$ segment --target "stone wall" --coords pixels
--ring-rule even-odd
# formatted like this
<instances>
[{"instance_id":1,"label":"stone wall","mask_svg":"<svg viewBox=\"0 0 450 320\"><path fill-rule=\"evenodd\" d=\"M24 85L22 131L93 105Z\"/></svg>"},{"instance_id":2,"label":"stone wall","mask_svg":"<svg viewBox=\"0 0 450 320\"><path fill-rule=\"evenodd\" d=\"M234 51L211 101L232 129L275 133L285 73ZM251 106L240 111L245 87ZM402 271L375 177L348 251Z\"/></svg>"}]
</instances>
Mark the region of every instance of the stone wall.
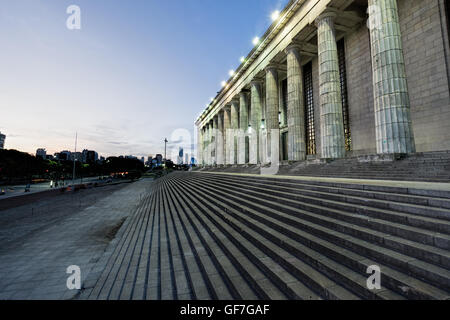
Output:
<instances>
[{"instance_id":1,"label":"stone wall","mask_svg":"<svg viewBox=\"0 0 450 320\"><path fill-rule=\"evenodd\" d=\"M353 154L372 154L376 153L375 119L374 110L372 76L372 71L370 49L369 29L364 24L355 32L345 38L346 61L349 110L349 120L351 132Z\"/></svg>"},{"instance_id":2,"label":"stone wall","mask_svg":"<svg viewBox=\"0 0 450 320\"><path fill-rule=\"evenodd\" d=\"M319 89L319 74L318 57L315 57L312 61L312 66L313 88L314 110L315 137L317 156L321 158L321 135L320 128L321 130L320 119L320 112Z\"/></svg>"},{"instance_id":3,"label":"stone wall","mask_svg":"<svg viewBox=\"0 0 450 320\"><path fill-rule=\"evenodd\" d=\"M399 0L398 4L409 93L411 104L411 113L417 152L450 150L450 97L448 75L448 42L446 21L442 20L439 10L439 0ZM364 25L353 33L346 36L345 40L349 106L349 115L352 138L352 146L353 154L367 154L376 153L375 136L375 122L373 112L372 72L371 67L370 44L368 28Z\"/></svg>"},{"instance_id":4,"label":"stone wall","mask_svg":"<svg viewBox=\"0 0 450 320\"><path fill-rule=\"evenodd\" d=\"M446 32L446 26L441 26L441 17L439 11L439 0L398 0L400 21L409 91L411 103L411 113L417 152L444 150L450 150L450 105L449 86L447 68L448 68L445 57L443 31Z\"/></svg>"}]
</instances>

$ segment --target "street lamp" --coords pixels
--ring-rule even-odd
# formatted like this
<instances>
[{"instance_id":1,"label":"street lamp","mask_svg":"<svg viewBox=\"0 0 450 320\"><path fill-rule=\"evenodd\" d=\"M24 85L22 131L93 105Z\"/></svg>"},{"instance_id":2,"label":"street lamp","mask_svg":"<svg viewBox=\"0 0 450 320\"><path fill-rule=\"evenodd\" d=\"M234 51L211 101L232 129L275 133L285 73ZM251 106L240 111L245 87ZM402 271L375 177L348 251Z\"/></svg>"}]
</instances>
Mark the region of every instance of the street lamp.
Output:
<instances>
[{"instance_id":1,"label":"street lamp","mask_svg":"<svg viewBox=\"0 0 450 320\"><path fill-rule=\"evenodd\" d=\"M271 14L271 18L273 22L277 20L278 19L280 15L280 11L276 10Z\"/></svg>"},{"instance_id":2,"label":"street lamp","mask_svg":"<svg viewBox=\"0 0 450 320\"><path fill-rule=\"evenodd\" d=\"M75 151L73 157L73 177L72 182L73 188L75 191L75 160L77 144L77 133L76 131L75 147Z\"/></svg>"},{"instance_id":3,"label":"street lamp","mask_svg":"<svg viewBox=\"0 0 450 320\"><path fill-rule=\"evenodd\" d=\"M166 137L164 140L165 145L164 158L164 164L166 167L166 151L167 147L166 149L167 145L167 143L168 141Z\"/></svg>"}]
</instances>

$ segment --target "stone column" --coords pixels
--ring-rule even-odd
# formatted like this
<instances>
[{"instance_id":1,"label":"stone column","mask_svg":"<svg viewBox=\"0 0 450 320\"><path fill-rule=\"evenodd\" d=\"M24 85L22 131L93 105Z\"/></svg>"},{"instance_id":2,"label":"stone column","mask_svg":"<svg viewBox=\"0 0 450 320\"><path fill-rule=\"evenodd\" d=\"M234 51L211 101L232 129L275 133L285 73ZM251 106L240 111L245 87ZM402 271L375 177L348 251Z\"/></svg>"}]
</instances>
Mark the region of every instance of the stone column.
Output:
<instances>
[{"instance_id":1,"label":"stone column","mask_svg":"<svg viewBox=\"0 0 450 320\"><path fill-rule=\"evenodd\" d=\"M246 164L246 156L248 152L247 147L245 142L246 138L246 134L248 129L248 109L247 96L247 92L243 91L240 94L240 101L239 124L238 147L238 164Z\"/></svg>"},{"instance_id":2,"label":"stone column","mask_svg":"<svg viewBox=\"0 0 450 320\"><path fill-rule=\"evenodd\" d=\"M332 12L326 12L319 16L316 21L318 28L318 43L319 65L319 81L320 87L319 91L321 134L321 154L322 158L343 158L345 155L345 139L344 135L342 106L339 69L336 39L335 34L334 21L336 14Z\"/></svg>"},{"instance_id":3,"label":"stone column","mask_svg":"<svg viewBox=\"0 0 450 320\"><path fill-rule=\"evenodd\" d=\"M369 0L369 11L370 35L372 59L374 106L375 118L377 152L381 154L400 153L415 153L415 143L410 113L410 105L403 52L397 4L397 0Z\"/></svg>"},{"instance_id":4,"label":"stone column","mask_svg":"<svg viewBox=\"0 0 450 320\"><path fill-rule=\"evenodd\" d=\"M230 141L230 161L229 159L230 164L237 164L237 143L239 124L239 100L237 99L233 99L231 103L231 114L230 112L231 120Z\"/></svg>"},{"instance_id":5,"label":"stone column","mask_svg":"<svg viewBox=\"0 0 450 320\"><path fill-rule=\"evenodd\" d=\"M212 127L211 120L208 124L208 144L207 153L208 161L208 165L212 165L212 141L211 143L212 137Z\"/></svg>"},{"instance_id":6,"label":"stone column","mask_svg":"<svg viewBox=\"0 0 450 320\"><path fill-rule=\"evenodd\" d=\"M203 164L203 134L202 129L199 125L197 128L197 163L199 166Z\"/></svg>"},{"instance_id":7,"label":"stone column","mask_svg":"<svg viewBox=\"0 0 450 320\"><path fill-rule=\"evenodd\" d=\"M300 161L306 159L305 121L305 110L303 88L303 76L300 58L300 46L295 44L287 47L286 51L287 57L287 89L288 93L287 102L288 141L288 159L291 161Z\"/></svg>"},{"instance_id":8,"label":"stone column","mask_svg":"<svg viewBox=\"0 0 450 320\"><path fill-rule=\"evenodd\" d=\"M223 165L224 163L224 133L223 135L224 129L224 116L223 111L218 112L218 116L217 139L217 153L216 157L218 166L219 165Z\"/></svg>"},{"instance_id":9,"label":"stone column","mask_svg":"<svg viewBox=\"0 0 450 320\"><path fill-rule=\"evenodd\" d=\"M230 164L230 149L229 145L230 141L229 135L231 126L231 111L230 109L227 105L224 109L224 123L223 127L224 131L224 151L225 163L226 165Z\"/></svg>"},{"instance_id":10,"label":"stone column","mask_svg":"<svg viewBox=\"0 0 450 320\"><path fill-rule=\"evenodd\" d=\"M251 82L251 124L250 131L251 129L249 147L250 151L250 155L249 164L256 164L260 163L260 139L259 135L261 126L262 114L262 84L260 80L255 80Z\"/></svg>"},{"instance_id":11,"label":"stone column","mask_svg":"<svg viewBox=\"0 0 450 320\"><path fill-rule=\"evenodd\" d=\"M267 134L266 135L267 139L266 142L267 154L264 158L266 162L270 162L272 158L271 152L272 130L276 129L278 133L277 138L279 142L279 100L278 77L278 70L276 66L270 65L265 69L266 73L266 117L265 121Z\"/></svg>"},{"instance_id":12,"label":"stone column","mask_svg":"<svg viewBox=\"0 0 450 320\"><path fill-rule=\"evenodd\" d=\"M208 148L209 150L208 134L209 136L209 124L205 124L204 138L203 148L204 152L204 161L205 165L209 165Z\"/></svg>"},{"instance_id":13,"label":"stone column","mask_svg":"<svg viewBox=\"0 0 450 320\"><path fill-rule=\"evenodd\" d=\"M218 115L216 114L213 118L213 143L212 147L213 151L213 161L212 161L214 165L217 165L217 155L218 147L217 149L218 137Z\"/></svg>"}]
</instances>

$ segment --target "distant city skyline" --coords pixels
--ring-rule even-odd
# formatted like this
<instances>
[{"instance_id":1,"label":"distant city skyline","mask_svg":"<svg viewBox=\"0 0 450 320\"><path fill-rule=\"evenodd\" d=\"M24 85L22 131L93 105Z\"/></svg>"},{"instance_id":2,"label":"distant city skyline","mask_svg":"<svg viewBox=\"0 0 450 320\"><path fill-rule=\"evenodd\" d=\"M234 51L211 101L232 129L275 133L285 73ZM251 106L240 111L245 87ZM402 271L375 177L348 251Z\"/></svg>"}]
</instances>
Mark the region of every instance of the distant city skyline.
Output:
<instances>
[{"instance_id":1,"label":"distant city skyline","mask_svg":"<svg viewBox=\"0 0 450 320\"><path fill-rule=\"evenodd\" d=\"M273 10L282 9L288 0L262 0L228 1L222 0L170 1L144 0L111 2L106 0L91 1L85 0L19 0L8 2L0 12L0 35L2 42L0 53L0 66L2 73L0 80L0 129L7 137L5 148L34 153L39 148L46 148L49 154L64 150L74 151L75 133L78 132L78 149L92 149L105 156L132 154L140 157L164 152L164 138L168 137L168 157L177 152L181 141L185 152L191 153L192 141L181 140L174 133L179 128L194 135L194 121L210 100L211 92L219 92L221 81L228 79L229 70L237 68L241 56L246 56L252 47L252 39L263 34L271 22L270 15ZM70 30L66 27L67 7L74 4L81 8L81 30Z\"/></svg>"}]
</instances>

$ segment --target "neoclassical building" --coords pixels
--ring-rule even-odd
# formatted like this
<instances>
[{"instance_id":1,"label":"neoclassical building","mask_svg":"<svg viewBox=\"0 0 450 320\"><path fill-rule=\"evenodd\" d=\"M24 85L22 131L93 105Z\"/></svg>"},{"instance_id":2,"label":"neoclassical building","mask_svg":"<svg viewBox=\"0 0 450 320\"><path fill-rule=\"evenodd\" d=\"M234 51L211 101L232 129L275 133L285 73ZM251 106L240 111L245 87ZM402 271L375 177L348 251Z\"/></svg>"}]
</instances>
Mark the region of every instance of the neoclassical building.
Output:
<instances>
[{"instance_id":1,"label":"neoclassical building","mask_svg":"<svg viewBox=\"0 0 450 320\"><path fill-rule=\"evenodd\" d=\"M292 0L287 5L207 108L196 121L198 132L198 162L204 165L262 164L271 162L278 156L281 161L302 161L308 159L336 159L358 155L407 153L450 150L450 94L449 1L441 0Z\"/></svg>"}]
</instances>

